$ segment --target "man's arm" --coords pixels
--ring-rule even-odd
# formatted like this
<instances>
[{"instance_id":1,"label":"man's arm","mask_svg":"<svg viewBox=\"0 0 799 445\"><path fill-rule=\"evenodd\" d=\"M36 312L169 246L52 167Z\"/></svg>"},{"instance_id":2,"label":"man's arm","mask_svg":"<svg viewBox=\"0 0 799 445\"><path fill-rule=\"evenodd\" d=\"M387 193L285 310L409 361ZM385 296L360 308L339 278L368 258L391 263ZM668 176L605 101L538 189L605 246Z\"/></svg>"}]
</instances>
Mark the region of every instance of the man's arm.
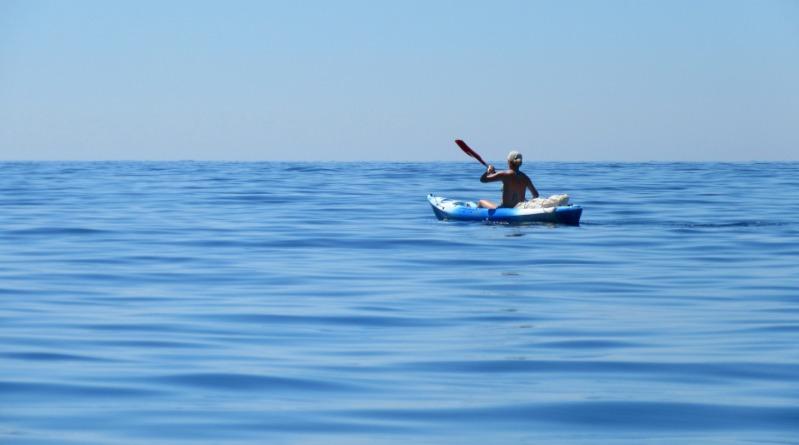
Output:
<instances>
[{"instance_id":1,"label":"man's arm","mask_svg":"<svg viewBox=\"0 0 799 445\"><path fill-rule=\"evenodd\" d=\"M530 190L533 198L537 198L539 197L539 193L533 184L529 177L530 176L525 175L525 177L527 181L527 186Z\"/></svg>"},{"instance_id":2,"label":"man's arm","mask_svg":"<svg viewBox=\"0 0 799 445\"><path fill-rule=\"evenodd\" d=\"M480 181L484 183L488 182L492 182L502 180L503 177L507 175L505 171L496 172L493 165L489 165L487 169L480 178Z\"/></svg>"}]
</instances>

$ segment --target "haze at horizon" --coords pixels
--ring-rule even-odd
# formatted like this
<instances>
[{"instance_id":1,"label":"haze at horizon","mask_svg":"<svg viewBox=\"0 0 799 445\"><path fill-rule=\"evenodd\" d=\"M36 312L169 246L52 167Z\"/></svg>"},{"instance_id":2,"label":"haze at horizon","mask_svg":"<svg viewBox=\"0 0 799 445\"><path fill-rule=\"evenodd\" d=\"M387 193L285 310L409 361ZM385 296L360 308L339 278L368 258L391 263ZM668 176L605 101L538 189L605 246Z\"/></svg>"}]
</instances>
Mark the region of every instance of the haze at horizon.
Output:
<instances>
[{"instance_id":1,"label":"haze at horizon","mask_svg":"<svg viewBox=\"0 0 799 445\"><path fill-rule=\"evenodd\" d=\"M399 160L466 160L451 140L462 137L487 158L500 160L509 149L519 149L530 160L596 161L799 160L799 2L773 1L635 2L449 2L309 2L304 5L270 2L105 2L7 1L0 4L0 160Z\"/></svg>"}]
</instances>

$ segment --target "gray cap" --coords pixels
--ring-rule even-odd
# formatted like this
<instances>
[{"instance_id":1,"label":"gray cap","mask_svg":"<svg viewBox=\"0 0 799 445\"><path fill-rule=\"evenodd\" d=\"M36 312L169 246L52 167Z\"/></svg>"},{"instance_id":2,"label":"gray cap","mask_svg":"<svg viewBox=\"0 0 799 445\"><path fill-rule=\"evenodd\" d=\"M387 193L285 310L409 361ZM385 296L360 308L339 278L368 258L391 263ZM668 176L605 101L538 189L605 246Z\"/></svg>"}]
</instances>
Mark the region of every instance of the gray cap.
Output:
<instances>
[{"instance_id":1,"label":"gray cap","mask_svg":"<svg viewBox=\"0 0 799 445\"><path fill-rule=\"evenodd\" d=\"M510 161L514 161L519 160L517 161L522 161L522 154L517 151L511 151L508 155L507 160Z\"/></svg>"}]
</instances>

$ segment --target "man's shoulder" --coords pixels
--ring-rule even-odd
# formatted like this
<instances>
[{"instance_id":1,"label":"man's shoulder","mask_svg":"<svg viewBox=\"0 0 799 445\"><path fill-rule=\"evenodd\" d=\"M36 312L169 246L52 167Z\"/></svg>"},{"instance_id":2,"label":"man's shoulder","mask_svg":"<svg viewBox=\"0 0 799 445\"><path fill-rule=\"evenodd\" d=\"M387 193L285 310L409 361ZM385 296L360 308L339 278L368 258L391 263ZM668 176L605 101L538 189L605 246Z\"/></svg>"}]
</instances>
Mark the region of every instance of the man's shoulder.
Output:
<instances>
[{"instance_id":1,"label":"man's shoulder","mask_svg":"<svg viewBox=\"0 0 799 445\"><path fill-rule=\"evenodd\" d=\"M504 179L512 180L519 177L518 172L511 169L507 169L502 171L501 174Z\"/></svg>"}]
</instances>

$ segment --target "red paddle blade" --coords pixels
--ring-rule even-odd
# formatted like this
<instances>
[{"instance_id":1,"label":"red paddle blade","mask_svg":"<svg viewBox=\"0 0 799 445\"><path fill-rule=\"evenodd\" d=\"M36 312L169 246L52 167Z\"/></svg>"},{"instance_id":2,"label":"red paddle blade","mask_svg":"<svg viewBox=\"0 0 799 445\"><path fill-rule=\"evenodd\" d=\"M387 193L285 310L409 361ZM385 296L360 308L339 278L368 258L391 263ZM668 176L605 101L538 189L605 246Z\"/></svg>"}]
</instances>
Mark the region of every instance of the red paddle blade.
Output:
<instances>
[{"instance_id":1,"label":"red paddle blade","mask_svg":"<svg viewBox=\"0 0 799 445\"><path fill-rule=\"evenodd\" d=\"M466 154L476 159L485 166L488 164L482 159L480 155L470 148L463 140L458 139L454 141Z\"/></svg>"}]
</instances>

